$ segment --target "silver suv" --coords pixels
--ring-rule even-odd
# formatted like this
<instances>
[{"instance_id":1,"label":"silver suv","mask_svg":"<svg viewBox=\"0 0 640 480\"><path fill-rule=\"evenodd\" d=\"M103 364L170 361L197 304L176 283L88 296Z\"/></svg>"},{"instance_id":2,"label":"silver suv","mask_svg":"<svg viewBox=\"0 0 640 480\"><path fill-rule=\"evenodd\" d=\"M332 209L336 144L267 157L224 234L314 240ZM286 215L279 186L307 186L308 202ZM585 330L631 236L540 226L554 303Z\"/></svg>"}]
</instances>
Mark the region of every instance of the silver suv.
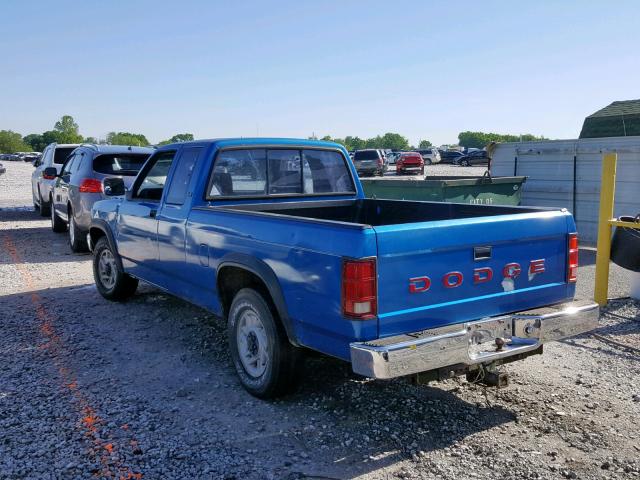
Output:
<instances>
[{"instance_id":1,"label":"silver suv","mask_svg":"<svg viewBox=\"0 0 640 480\"><path fill-rule=\"evenodd\" d=\"M91 208L95 202L107 198L104 193L106 179L115 177L122 178L127 188L131 186L137 174L154 149L143 147L100 145L81 145L73 151L62 166L60 173L55 177L50 214L52 230L56 232L64 232L68 228L70 249L75 252L87 251L86 235L91 224ZM44 173L50 175L55 173L54 168L46 168Z\"/></svg>"},{"instance_id":2,"label":"silver suv","mask_svg":"<svg viewBox=\"0 0 640 480\"><path fill-rule=\"evenodd\" d=\"M40 158L34 160L33 164L35 168L31 178L33 203L35 210L40 212L43 217L50 215L50 201L52 194L52 189L56 176L44 176L44 169L54 167L56 171L56 175L60 173L60 170L67 157L79 144L63 144L51 143L45 149Z\"/></svg>"}]
</instances>

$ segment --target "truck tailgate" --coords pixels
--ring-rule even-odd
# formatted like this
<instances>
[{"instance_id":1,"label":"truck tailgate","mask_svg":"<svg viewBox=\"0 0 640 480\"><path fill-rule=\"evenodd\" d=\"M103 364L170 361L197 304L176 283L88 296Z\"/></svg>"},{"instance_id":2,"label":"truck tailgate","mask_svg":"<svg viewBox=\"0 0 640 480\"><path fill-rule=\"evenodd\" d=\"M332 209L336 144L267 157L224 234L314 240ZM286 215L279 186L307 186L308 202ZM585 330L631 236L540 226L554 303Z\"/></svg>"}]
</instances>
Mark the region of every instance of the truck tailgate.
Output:
<instances>
[{"instance_id":1,"label":"truck tailgate","mask_svg":"<svg viewBox=\"0 0 640 480\"><path fill-rule=\"evenodd\" d=\"M570 215L563 211L540 212L503 215L396 225L376 226L378 257L378 312L380 337L405 333L533 308L562 301L573 296L575 285L566 283L568 231L574 231Z\"/></svg>"}]
</instances>

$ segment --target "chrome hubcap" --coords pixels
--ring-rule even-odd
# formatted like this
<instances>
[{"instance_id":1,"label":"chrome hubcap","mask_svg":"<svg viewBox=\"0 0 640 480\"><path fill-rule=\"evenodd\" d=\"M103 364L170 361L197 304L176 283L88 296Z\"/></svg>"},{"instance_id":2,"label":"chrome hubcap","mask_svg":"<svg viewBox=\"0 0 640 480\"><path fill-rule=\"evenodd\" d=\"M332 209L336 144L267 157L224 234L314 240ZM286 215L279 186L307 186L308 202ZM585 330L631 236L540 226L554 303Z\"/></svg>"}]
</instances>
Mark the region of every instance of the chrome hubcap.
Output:
<instances>
[{"instance_id":1,"label":"chrome hubcap","mask_svg":"<svg viewBox=\"0 0 640 480\"><path fill-rule=\"evenodd\" d=\"M262 322L256 312L250 309L245 309L239 318L236 338L239 356L245 370L248 374L255 378L260 377L265 371L268 365L268 357L269 349L266 331Z\"/></svg>"},{"instance_id":2,"label":"chrome hubcap","mask_svg":"<svg viewBox=\"0 0 640 480\"><path fill-rule=\"evenodd\" d=\"M107 248L100 253L98 264L98 272L101 283L105 288L110 289L115 285L116 279L117 268L114 256Z\"/></svg>"}]
</instances>

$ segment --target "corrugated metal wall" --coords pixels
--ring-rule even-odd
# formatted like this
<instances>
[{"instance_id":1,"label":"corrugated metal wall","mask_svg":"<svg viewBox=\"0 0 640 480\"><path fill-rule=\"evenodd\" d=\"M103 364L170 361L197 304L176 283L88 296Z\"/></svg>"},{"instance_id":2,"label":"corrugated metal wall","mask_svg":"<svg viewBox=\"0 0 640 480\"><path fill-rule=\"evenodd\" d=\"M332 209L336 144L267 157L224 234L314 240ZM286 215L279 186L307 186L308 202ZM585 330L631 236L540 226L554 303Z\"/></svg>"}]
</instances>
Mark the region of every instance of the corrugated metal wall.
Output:
<instances>
[{"instance_id":1,"label":"corrugated metal wall","mask_svg":"<svg viewBox=\"0 0 640 480\"><path fill-rule=\"evenodd\" d=\"M492 176L525 175L529 177L524 185L521 205L560 207L568 208L574 215L582 242L595 244L597 237L597 226L602 154L606 152L618 152L615 216L640 214L640 136L568 140L559 140L539 142L506 143L498 145L494 153L491 166Z\"/></svg>"}]
</instances>

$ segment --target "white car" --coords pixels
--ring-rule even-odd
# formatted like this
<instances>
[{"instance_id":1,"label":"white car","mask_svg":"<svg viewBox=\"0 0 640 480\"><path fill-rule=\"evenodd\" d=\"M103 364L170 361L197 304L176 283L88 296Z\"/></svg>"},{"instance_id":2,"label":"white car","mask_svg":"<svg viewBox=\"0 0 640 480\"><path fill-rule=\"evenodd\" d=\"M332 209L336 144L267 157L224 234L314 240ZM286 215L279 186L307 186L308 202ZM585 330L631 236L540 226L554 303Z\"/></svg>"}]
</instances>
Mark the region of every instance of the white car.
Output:
<instances>
[{"instance_id":1,"label":"white car","mask_svg":"<svg viewBox=\"0 0 640 480\"><path fill-rule=\"evenodd\" d=\"M34 209L40 212L41 216L46 217L50 215L50 204L55 177L49 177L44 174L44 170L49 167L55 167L59 175L62 166L68 156L80 144L60 144L52 143L45 148L41 157L35 160L33 164L35 168L32 174L32 193Z\"/></svg>"},{"instance_id":2,"label":"white car","mask_svg":"<svg viewBox=\"0 0 640 480\"><path fill-rule=\"evenodd\" d=\"M424 161L425 165L429 165L439 163L441 162L440 154L437 149L432 147L433 148L421 149L416 150L422 157Z\"/></svg>"}]
</instances>

